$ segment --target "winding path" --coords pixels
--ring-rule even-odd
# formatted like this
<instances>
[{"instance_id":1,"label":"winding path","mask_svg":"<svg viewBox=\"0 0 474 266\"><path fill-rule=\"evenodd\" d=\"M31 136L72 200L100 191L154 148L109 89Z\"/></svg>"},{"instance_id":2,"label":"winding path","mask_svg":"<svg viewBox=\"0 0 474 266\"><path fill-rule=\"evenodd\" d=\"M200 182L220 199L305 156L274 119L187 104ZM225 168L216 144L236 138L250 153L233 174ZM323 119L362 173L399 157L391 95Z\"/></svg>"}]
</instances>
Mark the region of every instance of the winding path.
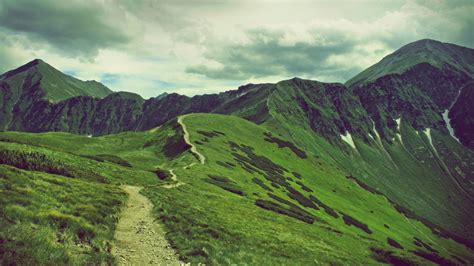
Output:
<instances>
[{"instance_id":1,"label":"winding path","mask_svg":"<svg viewBox=\"0 0 474 266\"><path fill-rule=\"evenodd\" d=\"M171 170L169 170L169 171L171 175L171 180L176 182L172 184L163 185L163 187L168 189L178 187L185 184L185 183L182 182L177 179L177 175L175 174L173 169Z\"/></svg>"},{"instance_id":2,"label":"winding path","mask_svg":"<svg viewBox=\"0 0 474 266\"><path fill-rule=\"evenodd\" d=\"M153 206L149 199L139 193L142 188L134 186L121 186L129 194L129 198L126 206L122 212L115 231L115 241L112 253L117 259L118 265L182 265L174 251L164 237L165 233L159 224L155 222L152 214ZM191 152L198 156L200 164L204 164L206 159L197 149L195 145L190 140L189 133L183 120L186 115L178 117L177 121L181 126L183 130L185 143L191 146ZM172 180L176 182L173 184L163 185L164 188L174 188L185 184L177 179L173 169L169 170ZM187 170L198 163L192 163L182 168Z\"/></svg>"},{"instance_id":3,"label":"winding path","mask_svg":"<svg viewBox=\"0 0 474 266\"><path fill-rule=\"evenodd\" d=\"M182 264L173 250L165 238L165 232L159 224L155 220L152 214L153 204L144 196L139 193L142 187L128 186L121 186L129 195L128 201L120 216L115 232L115 239L112 253L117 259L118 265L178 265Z\"/></svg>"},{"instance_id":4,"label":"winding path","mask_svg":"<svg viewBox=\"0 0 474 266\"><path fill-rule=\"evenodd\" d=\"M184 125L183 119L188 115L184 115L178 117L177 121L181 126L183 130L184 134L184 138L185 142L186 143L191 146L191 152L197 155L201 164L204 164L206 159L205 156L200 153L199 152L196 147L190 140L189 133L187 129L185 123Z\"/></svg>"}]
</instances>

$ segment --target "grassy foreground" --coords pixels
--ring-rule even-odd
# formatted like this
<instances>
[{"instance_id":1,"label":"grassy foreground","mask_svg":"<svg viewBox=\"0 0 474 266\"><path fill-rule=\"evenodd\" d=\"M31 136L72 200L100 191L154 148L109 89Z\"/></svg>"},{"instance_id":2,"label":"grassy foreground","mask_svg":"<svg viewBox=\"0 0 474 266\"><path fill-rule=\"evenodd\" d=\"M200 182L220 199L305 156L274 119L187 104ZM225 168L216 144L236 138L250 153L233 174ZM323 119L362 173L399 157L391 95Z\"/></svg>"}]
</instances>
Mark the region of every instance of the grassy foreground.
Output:
<instances>
[{"instance_id":1,"label":"grassy foreground","mask_svg":"<svg viewBox=\"0 0 474 266\"><path fill-rule=\"evenodd\" d=\"M0 199L0 238L0 264L15 262L22 264L85 264L115 263L109 251L118 212L127 196L118 188L119 184L145 186L144 193L155 204L155 215L165 226L168 239L177 250L182 260L193 263L220 264L371 264L388 263L395 264L466 263L474 261L473 251L449 238L439 236L422 223L405 215L382 195L373 191L321 157L312 156L293 143L274 135L263 127L233 116L202 114L192 114L183 119L189 133L191 141L206 159L204 164L200 164L183 139L183 130L175 120L147 132L121 134L90 138L64 133L33 134L9 132L0 134L0 151L12 159L3 159L0 169L1 194L9 196ZM168 189L161 185L172 182L166 173L170 169L184 185Z\"/></svg>"}]
</instances>

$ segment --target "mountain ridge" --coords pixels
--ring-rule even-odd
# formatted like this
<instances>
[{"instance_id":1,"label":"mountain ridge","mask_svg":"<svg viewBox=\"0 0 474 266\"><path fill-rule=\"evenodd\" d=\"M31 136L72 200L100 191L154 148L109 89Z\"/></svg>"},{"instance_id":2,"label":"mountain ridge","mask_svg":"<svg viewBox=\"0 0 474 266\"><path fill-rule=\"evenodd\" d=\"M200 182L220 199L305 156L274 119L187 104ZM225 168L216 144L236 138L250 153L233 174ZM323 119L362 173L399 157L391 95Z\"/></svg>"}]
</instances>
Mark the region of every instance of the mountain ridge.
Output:
<instances>
[{"instance_id":1,"label":"mountain ridge","mask_svg":"<svg viewBox=\"0 0 474 266\"><path fill-rule=\"evenodd\" d=\"M39 80L35 76L23 80L29 88L13 106L8 104L8 95L3 94L0 110L12 114L7 129L33 132L66 131L35 134L19 132L0 132L1 182L13 196L5 198L5 221L15 221L22 216L21 230L29 230L29 222L40 213L41 221L52 228L47 236L58 235L56 230L64 230L64 223L71 226L66 232L68 239L76 239L96 253L81 256L85 258L106 253L111 235L93 235L105 228L113 232L114 216L122 201L114 201L117 208L113 210L93 205L84 207L81 202L68 202L68 208L44 215L44 206L23 205L44 181L51 180L61 186L45 186L54 190L76 181L80 188L89 182L99 189L91 196L100 198L105 189L120 199L118 184L144 186L143 193L156 205L154 214L165 226L168 239L186 262L211 264L246 263L300 264L329 263L349 264L386 263L405 265L435 263L443 265L468 264L474 261L474 155L472 148L472 101L474 94L473 78L449 62L445 66L412 60L411 56L404 56L402 72L386 73L375 66L375 72L385 75L349 86L339 83L328 83L298 78L272 83L242 85L236 90L190 97L174 93L160 95L146 100L137 94L126 92L111 93L105 97L75 96L56 102L42 98ZM11 262L26 252L17 248L25 238L18 242L7 240ZM19 239L15 223L5 222L10 239ZM110 220L101 220L87 210L107 210ZM64 194L39 191L55 196L44 201L53 205ZM71 241L70 249L81 255L84 248ZM41 241L26 244L42 250L47 246ZM0 83L0 92L12 91L7 83ZM416 49L429 46L430 41L414 44ZM113 259L105 255L100 261ZM32 187L27 190L20 182ZM390 56L381 60L393 60ZM29 182L39 180L40 184Z\"/></svg>"},{"instance_id":2,"label":"mountain ridge","mask_svg":"<svg viewBox=\"0 0 474 266\"><path fill-rule=\"evenodd\" d=\"M363 128L353 127L346 119L344 127L340 122L330 127L339 127L324 135L330 138L335 135L343 134L347 131L352 134L357 134L366 141L370 141L369 136L375 136L374 125L381 137L389 141L395 137L395 120L402 116L401 111L396 109L405 106L405 114L415 128L422 130L429 127L439 128L443 131L446 126L442 115L453 103L459 92L459 88L473 78L471 73L465 74L473 68L469 66L460 71L451 62L454 56L467 51L465 62L474 62L474 49L424 39L404 46L359 74L345 84L337 83L320 83L335 88L348 87L361 103L364 111L359 108L361 113L368 112L366 116L372 120L373 127L367 119ZM306 84L298 90L310 84L315 84L319 82L295 78L273 83L249 84L241 86L237 89L215 94L198 95L190 97L174 93L162 95L142 101L133 101L125 97L114 98L114 107L137 110L133 112L136 119L127 119L127 123L131 123L135 126L120 126L120 122L107 122L107 117L96 118L106 124L117 124L117 126L107 130L99 130L90 125L79 131L70 131L74 133L100 135L120 132L124 130L145 130L156 127L177 115L193 112L210 112L237 115L257 123L263 123L270 118L268 104L273 92L283 83ZM82 101L66 100L65 102L32 104L33 113L27 110L29 116L40 113L48 113L50 109L63 110L66 114L68 108L82 109L82 113L90 111L90 105L80 105ZM66 123L58 121L62 116L57 115L50 117L41 114L41 119L50 120L40 123L44 126L23 125L19 121L8 128L12 130L41 131L69 131L71 127L46 126L54 124L59 125ZM382 76L363 81L354 81L358 79L365 80L364 73L372 69L385 69L378 66L394 61L404 66L393 73L386 73ZM468 121L460 122L458 117L458 122L454 124L453 131L456 136L460 134L458 125L464 124ZM399 98L394 106L385 106L388 102L387 97ZM380 117L377 109L394 110ZM104 100L89 100L93 106L103 104ZM329 95L330 90L314 97L341 97ZM441 68L439 58L448 58L446 65ZM331 107L334 112L342 111L340 99L337 107ZM435 65L430 63L429 56L438 58ZM446 56L438 52L442 48L448 50ZM42 60L33 60L30 65L41 64ZM459 140L465 145L470 141L464 137ZM126 94L133 98L140 99L138 95ZM380 98L381 93L391 96ZM414 60L411 54L419 54ZM354 97L352 103L356 105ZM374 109L373 104L379 106ZM351 115L350 111L344 114ZM288 89L294 89L291 85ZM409 96L415 93L415 97ZM67 102L66 107L62 107Z\"/></svg>"}]
</instances>

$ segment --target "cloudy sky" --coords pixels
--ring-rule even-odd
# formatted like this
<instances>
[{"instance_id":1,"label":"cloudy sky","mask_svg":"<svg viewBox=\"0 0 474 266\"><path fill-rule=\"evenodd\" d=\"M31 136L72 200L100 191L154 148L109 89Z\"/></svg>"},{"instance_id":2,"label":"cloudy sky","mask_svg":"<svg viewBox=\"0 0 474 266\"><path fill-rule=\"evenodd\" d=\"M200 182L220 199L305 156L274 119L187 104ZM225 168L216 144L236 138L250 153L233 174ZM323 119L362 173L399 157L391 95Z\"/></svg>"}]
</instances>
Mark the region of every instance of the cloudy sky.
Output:
<instances>
[{"instance_id":1,"label":"cloudy sky","mask_svg":"<svg viewBox=\"0 0 474 266\"><path fill-rule=\"evenodd\" d=\"M430 38L474 48L474 1L442 0L402 1L393 0L351 1L347 0L307 1L250 0L192 1L175 0L163 1L101 0L97 1L27 0L0 0L0 73L16 67L36 58L40 58L62 71L85 80L98 80L117 91L124 90L138 93L146 98L156 96L164 92L176 92L188 95L210 93L232 89L246 83L274 82L296 76L324 81L343 82L401 46L419 39Z\"/></svg>"}]
</instances>

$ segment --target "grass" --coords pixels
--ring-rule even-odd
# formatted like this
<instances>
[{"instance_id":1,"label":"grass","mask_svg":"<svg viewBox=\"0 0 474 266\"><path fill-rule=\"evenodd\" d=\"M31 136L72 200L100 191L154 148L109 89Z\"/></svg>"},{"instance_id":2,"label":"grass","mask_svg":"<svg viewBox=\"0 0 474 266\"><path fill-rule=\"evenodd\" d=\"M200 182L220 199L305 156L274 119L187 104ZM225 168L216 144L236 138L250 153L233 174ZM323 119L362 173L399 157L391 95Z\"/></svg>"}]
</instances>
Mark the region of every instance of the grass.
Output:
<instances>
[{"instance_id":1,"label":"grass","mask_svg":"<svg viewBox=\"0 0 474 266\"><path fill-rule=\"evenodd\" d=\"M460 244L433 234L430 229L417 220L409 219L397 211L383 195L375 194L348 180L346 172L314 156L300 158L293 151L263 140L267 132L265 128L235 117L204 114L192 114L183 119L190 133L191 142L202 141L204 132L219 131L223 133L208 137L204 145L197 145L197 150L206 157L206 165L197 164L188 169L174 168L179 180L187 184L174 189L150 188L144 192L155 203L157 215L164 224L168 232L167 237L178 251L182 259L194 263L221 264L239 263L260 264L308 264L321 263L362 264L381 261L380 256L386 256L385 261L401 261L427 264L427 259L410 252L411 250L428 251L413 242L413 236L433 244L443 258L449 258L453 255L472 261L470 250ZM210 178L215 183L236 185L244 194L236 194L210 183ZM395 248L387 242L388 237L395 240L405 249ZM196 160L186 151L180 155L182 161ZM302 189L296 180L300 181L313 192ZM382 255L376 255L372 249L383 250Z\"/></svg>"},{"instance_id":2,"label":"grass","mask_svg":"<svg viewBox=\"0 0 474 266\"><path fill-rule=\"evenodd\" d=\"M11 166L0 165L0 189L2 196L0 200L1 211L0 216L0 247L1 253L0 260L3 265L18 264L36 265L57 264L90 264L113 263L114 259L109 252L120 207L126 199L126 195L118 188L112 185L38 172L20 170Z\"/></svg>"},{"instance_id":3,"label":"grass","mask_svg":"<svg viewBox=\"0 0 474 266\"><path fill-rule=\"evenodd\" d=\"M230 116L205 114L191 114L183 119L189 131L191 140L206 158L205 164L200 164L183 142L183 133L174 119L157 129L136 133L131 132L92 138L63 133L32 134L11 132L0 133L0 151L19 151L33 157L41 155L72 172L71 176L51 173L41 167L36 169L14 165L0 165L0 172L10 178L2 177L2 194L9 190L12 196L2 199L1 203L4 225L0 231L2 239L2 264L16 259L27 264L40 264L46 261L47 253L54 257L47 262L61 264L83 264L114 263L108 251L117 214L126 197L117 185L124 184L144 186L143 192L155 205L154 214L164 224L168 239L183 261L194 263L219 264L340 264L413 263L426 264L434 259L474 261L472 251L449 238L441 237L420 221L399 212L365 176L356 172L350 175L328 155L305 152L306 157L294 149L301 146L273 133L273 141L268 141L268 125L257 125L242 119ZM169 190L158 185L166 183L172 168L182 185ZM73 171L77 169L98 174L104 179L85 178ZM35 232L35 239L27 242L27 237ZM169 146L182 147L169 153ZM368 148L365 157L374 151ZM394 241L404 248L397 248Z\"/></svg>"}]
</instances>

